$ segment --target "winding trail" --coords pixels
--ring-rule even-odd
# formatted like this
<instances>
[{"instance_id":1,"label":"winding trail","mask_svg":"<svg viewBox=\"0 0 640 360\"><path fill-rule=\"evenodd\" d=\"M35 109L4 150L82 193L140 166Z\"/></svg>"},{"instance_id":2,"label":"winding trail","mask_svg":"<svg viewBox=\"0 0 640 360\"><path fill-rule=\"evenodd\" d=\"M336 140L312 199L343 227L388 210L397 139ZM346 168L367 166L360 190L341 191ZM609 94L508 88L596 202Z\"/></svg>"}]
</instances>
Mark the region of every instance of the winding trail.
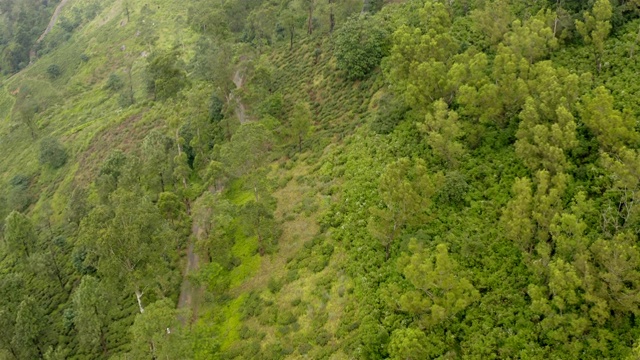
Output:
<instances>
[{"instance_id":1,"label":"winding trail","mask_svg":"<svg viewBox=\"0 0 640 360\"><path fill-rule=\"evenodd\" d=\"M62 0L55 9L45 30L35 42L34 47L42 41L45 37L53 28L56 22L63 7L67 4L69 0ZM35 60L36 54L35 48L32 48L30 52L30 64Z\"/></svg>"},{"instance_id":2,"label":"winding trail","mask_svg":"<svg viewBox=\"0 0 640 360\"><path fill-rule=\"evenodd\" d=\"M56 7L47 27L40 37L37 39L36 43L40 43L44 38L52 29L55 24L60 13L62 9L66 4L69 0L62 0L58 6Z\"/></svg>"},{"instance_id":3,"label":"winding trail","mask_svg":"<svg viewBox=\"0 0 640 360\"><path fill-rule=\"evenodd\" d=\"M247 123L246 109L240 98L235 96L232 92L230 99L235 100L237 105L235 109L235 113L239 120L241 124ZM233 81L237 89L243 88L244 79L241 74L239 69L234 74Z\"/></svg>"},{"instance_id":4,"label":"winding trail","mask_svg":"<svg viewBox=\"0 0 640 360\"><path fill-rule=\"evenodd\" d=\"M200 291L200 289L193 285L189 280L188 276L192 273L199 271L199 257L194 250L194 243L200 234L200 230L198 225L194 223L192 226L192 237L187 248L187 261L183 275L183 281L181 287L181 291L178 303L178 309L182 309L186 308L191 310L191 318L196 320L198 307L197 300L197 296ZM181 324L186 325L188 318L180 317Z\"/></svg>"}]
</instances>

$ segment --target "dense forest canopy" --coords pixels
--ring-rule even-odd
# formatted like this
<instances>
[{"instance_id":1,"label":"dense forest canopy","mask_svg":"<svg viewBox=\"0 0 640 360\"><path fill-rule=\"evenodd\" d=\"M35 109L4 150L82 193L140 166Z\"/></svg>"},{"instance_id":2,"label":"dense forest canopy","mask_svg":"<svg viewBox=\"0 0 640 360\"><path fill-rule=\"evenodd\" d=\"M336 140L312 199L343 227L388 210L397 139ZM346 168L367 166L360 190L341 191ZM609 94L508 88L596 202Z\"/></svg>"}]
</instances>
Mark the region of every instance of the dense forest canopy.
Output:
<instances>
[{"instance_id":1,"label":"dense forest canopy","mask_svg":"<svg viewBox=\"0 0 640 360\"><path fill-rule=\"evenodd\" d=\"M3 0L0 4L0 153L0 359L569 359L640 359L640 207L640 62L640 2L636 0L422 0L392 1L368 0L155 0L73 0L63 1Z\"/></svg>"}]
</instances>

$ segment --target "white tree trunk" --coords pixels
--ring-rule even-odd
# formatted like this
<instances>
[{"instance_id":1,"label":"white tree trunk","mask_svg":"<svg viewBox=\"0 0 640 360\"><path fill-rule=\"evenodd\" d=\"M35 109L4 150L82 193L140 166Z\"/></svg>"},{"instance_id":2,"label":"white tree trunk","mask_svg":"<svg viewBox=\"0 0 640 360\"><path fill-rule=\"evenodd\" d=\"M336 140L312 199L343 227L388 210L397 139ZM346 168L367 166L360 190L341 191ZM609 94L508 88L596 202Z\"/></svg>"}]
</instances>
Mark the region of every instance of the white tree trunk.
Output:
<instances>
[{"instance_id":1,"label":"white tree trunk","mask_svg":"<svg viewBox=\"0 0 640 360\"><path fill-rule=\"evenodd\" d=\"M135 290L136 299L139 307L139 310L141 314L144 313L144 308L142 302L142 297L144 293L139 290Z\"/></svg>"}]
</instances>

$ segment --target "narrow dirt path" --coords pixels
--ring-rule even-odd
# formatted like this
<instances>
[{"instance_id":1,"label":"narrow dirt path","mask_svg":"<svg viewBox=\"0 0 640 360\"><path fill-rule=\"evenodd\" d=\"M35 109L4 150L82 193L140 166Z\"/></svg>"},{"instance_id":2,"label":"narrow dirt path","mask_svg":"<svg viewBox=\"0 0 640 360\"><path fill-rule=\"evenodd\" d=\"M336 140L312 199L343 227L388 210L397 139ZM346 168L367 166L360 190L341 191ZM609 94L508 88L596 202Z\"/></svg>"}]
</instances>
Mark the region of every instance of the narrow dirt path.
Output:
<instances>
[{"instance_id":1,"label":"narrow dirt path","mask_svg":"<svg viewBox=\"0 0 640 360\"><path fill-rule=\"evenodd\" d=\"M55 24L60 13L62 9L66 4L69 0L62 0L58 6L56 7L47 27L40 37L37 39L36 43L40 43L44 38L52 29Z\"/></svg>"},{"instance_id":2,"label":"narrow dirt path","mask_svg":"<svg viewBox=\"0 0 640 360\"><path fill-rule=\"evenodd\" d=\"M246 109L240 98L238 98L232 93L230 98L236 102L235 113L239 120L241 124L247 123ZM233 81L237 89L241 89L245 80L238 69L234 74Z\"/></svg>"},{"instance_id":3,"label":"narrow dirt path","mask_svg":"<svg viewBox=\"0 0 640 360\"><path fill-rule=\"evenodd\" d=\"M62 0L58 5L54 11L46 28L37 40L35 44L39 44L52 29L56 22L63 7L67 4L69 0ZM35 59L36 53L35 49L31 49L30 54L30 64Z\"/></svg>"},{"instance_id":4,"label":"narrow dirt path","mask_svg":"<svg viewBox=\"0 0 640 360\"><path fill-rule=\"evenodd\" d=\"M183 276L183 281L181 287L181 291L178 303L178 309L182 309L187 308L191 310L191 318L196 320L197 316L198 305L197 300L200 289L192 284L189 280L188 276L193 273L199 270L199 257L194 250L194 243L200 234L200 230L198 224L193 224L192 229L192 237L187 248L187 260ZM188 319L180 317L180 320L184 326Z\"/></svg>"}]
</instances>

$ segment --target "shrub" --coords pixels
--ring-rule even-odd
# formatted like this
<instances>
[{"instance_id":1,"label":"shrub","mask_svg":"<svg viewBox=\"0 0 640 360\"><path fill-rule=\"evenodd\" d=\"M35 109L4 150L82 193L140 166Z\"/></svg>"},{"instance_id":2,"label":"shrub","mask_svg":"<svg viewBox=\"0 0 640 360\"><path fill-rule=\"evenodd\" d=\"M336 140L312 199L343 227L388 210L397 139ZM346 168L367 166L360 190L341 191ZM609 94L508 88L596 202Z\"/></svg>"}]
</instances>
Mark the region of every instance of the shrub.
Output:
<instances>
[{"instance_id":1,"label":"shrub","mask_svg":"<svg viewBox=\"0 0 640 360\"><path fill-rule=\"evenodd\" d=\"M394 129L403 119L407 111L407 107L391 95L385 94L379 101L378 109L370 126L373 131L379 134L390 134Z\"/></svg>"},{"instance_id":2,"label":"shrub","mask_svg":"<svg viewBox=\"0 0 640 360\"><path fill-rule=\"evenodd\" d=\"M292 324L296 322L297 321L297 317L290 311L283 311L285 312L281 312L278 314L278 318L277 320L278 324L283 326Z\"/></svg>"},{"instance_id":3,"label":"shrub","mask_svg":"<svg viewBox=\"0 0 640 360\"><path fill-rule=\"evenodd\" d=\"M274 278L270 278L270 279L268 282L268 287L270 291L274 294L275 294L280 291L280 290L282 287L282 282L277 280Z\"/></svg>"},{"instance_id":4,"label":"shrub","mask_svg":"<svg viewBox=\"0 0 640 360\"><path fill-rule=\"evenodd\" d=\"M120 76L114 73L111 73L109 77L105 86L105 89L113 91L119 91L124 85L124 83Z\"/></svg>"},{"instance_id":5,"label":"shrub","mask_svg":"<svg viewBox=\"0 0 640 360\"><path fill-rule=\"evenodd\" d=\"M325 330L322 330L318 331L315 337L315 341L317 345L322 346L326 346L331 338L331 335Z\"/></svg>"},{"instance_id":6,"label":"shrub","mask_svg":"<svg viewBox=\"0 0 640 360\"><path fill-rule=\"evenodd\" d=\"M62 71L60 67L56 64L50 64L47 69L47 73L50 78L51 79L55 79L59 77L62 73Z\"/></svg>"},{"instance_id":7,"label":"shrub","mask_svg":"<svg viewBox=\"0 0 640 360\"><path fill-rule=\"evenodd\" d=\"M39 160L42 165L46 165L50 166L55 169L59 168L65 164L67 160L67 155L66 151L62 145L57 139L48 137L41 140L40 145Z\"/></svg>"},{"instance_id":8,"label":"shrub","mask_svg":"<svg viewBox=\"0 0 640 360\"><path fill-rule=\"evenodd\" d=\"M336 33L335 42L335 54L338 68L346 72L347 78L351 80L364 79L373 69L379 65L381 60L387 52L387 45L388 31L380 23L369 16L365 15L360 15L349 19L344 24Z\"/></svg>"}]
</instances>

